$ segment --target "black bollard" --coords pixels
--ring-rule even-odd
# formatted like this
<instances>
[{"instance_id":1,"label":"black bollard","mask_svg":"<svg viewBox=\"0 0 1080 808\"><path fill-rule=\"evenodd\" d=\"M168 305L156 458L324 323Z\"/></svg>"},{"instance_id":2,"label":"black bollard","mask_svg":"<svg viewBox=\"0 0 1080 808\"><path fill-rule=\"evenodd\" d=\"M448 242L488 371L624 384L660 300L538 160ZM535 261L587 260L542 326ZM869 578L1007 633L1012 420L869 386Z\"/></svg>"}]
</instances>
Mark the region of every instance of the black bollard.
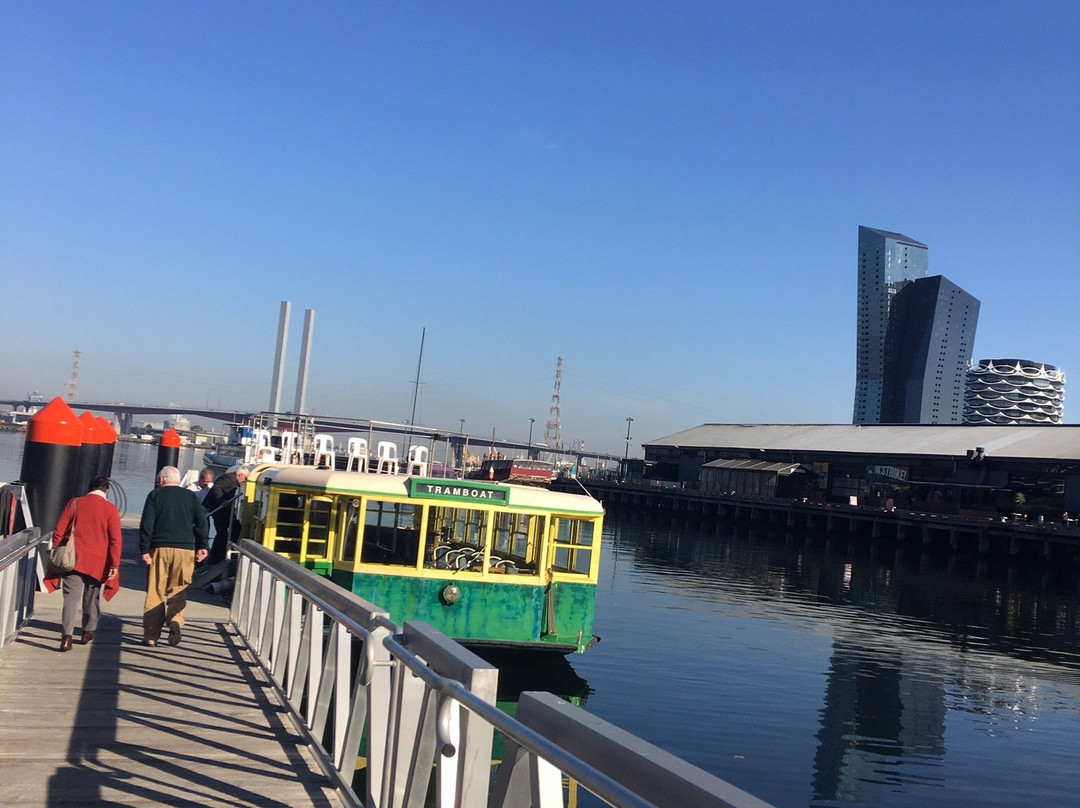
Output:
<instances>
[{"instance_id":1,"label":"black bollard","mask_svg":"<svg viewBox=\"0 0 1080 808\"><path fill-rule=\"evenodd\" d=\"M178 434L174 429L170 427L162 435L159 445L155 475L155 484L157 474L164 466L178 466L179 450L181 446L181 441Z\"/></svg>"},{"instance_id":2,"label":"black bollard","mask_svg":"<svg viewBox=\"0 0 1080 808\"><path fill-rule=\"evenodd\" d=\"M101 456L97 476L111 477L111 473L117 438L117 434L111 423L106 419L99 416L98 421L99 428L105 439L102 443Z\"/></svg>"},{"instance_id":3,"label":"black bollard","mask_svg":"<svg viewBox=\"0 0 1080 808\"><path fill-rule=\"evenodd\" d=\"M75 487L78 459L82 440L83 424L66 403L59 396L31 417L28 423L21 468L20 479L25 486L31 515L35 525L45 533L52 531L66 502L78 493Z\"/></svg>"},{"instance_id":4,"label":"black bollard","mask_svg":"<svg viewBox=\"0 0 1080 808\"><path fill-rule=\"evenodd\" d=\"M88 492L90 480L98 476L104 436L100 430L97 418L87 411L78 418L83 425L82 440L76 471L74 488L76 497Z\"/></svg>"}]
</instances>

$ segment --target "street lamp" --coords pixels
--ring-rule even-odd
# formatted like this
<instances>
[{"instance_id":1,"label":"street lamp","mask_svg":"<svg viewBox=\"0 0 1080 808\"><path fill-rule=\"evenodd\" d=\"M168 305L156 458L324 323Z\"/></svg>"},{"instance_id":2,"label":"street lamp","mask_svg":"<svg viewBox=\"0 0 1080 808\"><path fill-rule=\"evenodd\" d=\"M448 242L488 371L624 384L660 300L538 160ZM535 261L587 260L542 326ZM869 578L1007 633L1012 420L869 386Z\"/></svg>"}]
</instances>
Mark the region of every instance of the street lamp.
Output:
<instances>
[{"instance_id":1,"label":"street lamp","mask_svg":"<svg viewBox=\"0 0 1080 808\"><path fill-rule=\"evenodd\" d=\"M530 417L528 420L529 422L529 435L528 442L527 457L531 459L532 457L532 444L533 426L535 419Z\"/></svg>"},{"instance_id":2,"label":"street lamp","mask_svg":"<svg viewBox=\"0 0 1080 808\"><path fill-rule=\"evenodd\" d=\"M623 473L623 478L625 479L627 472L629 449L631 434L631 424L634 418L630 417L627 417L626 449L624 454Z\"/></svg>"}]
</instances>

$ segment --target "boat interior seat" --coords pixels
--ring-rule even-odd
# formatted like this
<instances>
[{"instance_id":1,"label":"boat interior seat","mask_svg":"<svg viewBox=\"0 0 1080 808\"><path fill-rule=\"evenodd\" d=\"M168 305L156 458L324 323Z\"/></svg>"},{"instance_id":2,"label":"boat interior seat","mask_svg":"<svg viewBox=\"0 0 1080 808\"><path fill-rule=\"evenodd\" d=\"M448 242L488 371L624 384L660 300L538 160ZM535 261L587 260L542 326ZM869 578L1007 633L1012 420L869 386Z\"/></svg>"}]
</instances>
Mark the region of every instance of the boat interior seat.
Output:
<instances>
[{"instance_id":1,"label":"boat interior seat","mask_svg":"<svg viewBox=\"0 0 1080 808\"><path fill-rule=\"evenodd\" d=\"M314 450L313 465L317 468L325 468L334 469L335 465L335 454L333 437L325 434L316 434L314 437Z\"/></svg>"},{"instance_id":2,"label":"boat interior seat","mask_svg":"<svg viewBox=\"0 0 1080 808\"><path fill-rule=\"evenodd\" d=\"M365 473L368 469L368 443L366 439L353 437L348 439L347 446L347 457L346 470L349 471L353 470L354 460L356 464L356 471Z\"/></svg>"},{"instance_id":3,"label":"boat interior seat","mask_svg":"<svg viewBox=\"0 0 1080 808\"><path fill-rule=\"evenodd\" d=\"M398 474L397 448L396 444L390 441L380 441L377 445L376 460L377 460L376 473Z\"/></svg>"},{"instance_id":4,"label":"boat interior seat","mask_svg":"<svg viewBox=\"0 0 1080 808\"><path fill-rule=\"evenodd\" d=\"M409 450L408 457L407 474L411 476L414 474L425 478L428 474L428 448L420 445L412 445Z\"/></svg>"}]
</instances>

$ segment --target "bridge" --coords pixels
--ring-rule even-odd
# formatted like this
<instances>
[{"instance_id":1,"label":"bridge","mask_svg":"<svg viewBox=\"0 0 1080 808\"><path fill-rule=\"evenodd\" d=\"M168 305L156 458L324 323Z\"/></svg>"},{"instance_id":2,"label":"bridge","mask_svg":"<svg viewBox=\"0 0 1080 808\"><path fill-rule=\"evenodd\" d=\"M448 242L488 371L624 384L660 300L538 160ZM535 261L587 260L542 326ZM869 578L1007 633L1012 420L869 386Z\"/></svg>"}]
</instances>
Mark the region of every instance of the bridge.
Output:
<instances>
[{"instance_id":1,"label":"bridge","mask_svg":"<svg viewBox=\"0 0 1080 808\"><path fill-rule=\"evenodd\" d=\"M582 451L575 448L555 448L536 443L521 442L480 436L454 430L446 430L418 425L347 417L309 415L297 416L293 413L260 411L259 412L111 402L67 402L72 409L114 414L129 430L133 415L176 416L181 415L216 420L230 424L243 424L258 419L265 423L289 423L301 418L316 431L330 433L367 433L409 438L416 437L434 442L445 441L456 447L468 445L508 452L552 453L564 457L573 457L579 467L584 457L611 462L619 462L623 457L612 453ZM8 409L40 407L46 402L19 399L0 399L0 406Z\"/></svg>"},{"instance_id":2,"label":"bridge","mask_svg":"<svg viewBox=\"0 0 1080 808\"><path fill-rule=\"evenodd\" d=\"M52 537L33 528L0 538L0 724L0 776L7 805L367 806L371 808L502 808L565 805L581 788L616 807L769 808L763 801L549 694L524 693L513 719L494 706L499 670L421 622L395 626L383 610L247 540L232 546L239 559L237 586L229 609L193 590L181 643L177 647L140 645L145 575L136 563L137 522L125 517L121 593L107 604L94 641L58 655L60 595L37 592L42 549ZM492 743L496 729L505 743L502 758L492 769Z\"/></svg>"}]
</instances>

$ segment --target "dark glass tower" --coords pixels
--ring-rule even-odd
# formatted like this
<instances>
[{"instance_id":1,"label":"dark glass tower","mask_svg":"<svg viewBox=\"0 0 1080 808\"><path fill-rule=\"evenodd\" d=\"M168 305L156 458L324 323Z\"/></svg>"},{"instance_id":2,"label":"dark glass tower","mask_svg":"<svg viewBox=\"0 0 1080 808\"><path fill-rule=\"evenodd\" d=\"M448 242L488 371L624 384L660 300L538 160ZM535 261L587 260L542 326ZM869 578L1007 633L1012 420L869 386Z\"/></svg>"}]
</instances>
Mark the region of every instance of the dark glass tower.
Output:
<instances>
[{"instance_id":1,"label":"dark glass tower","mask_svg":"<svg viewBox=\"0 0 1080 808\"><path fill-rule=\"evenodd\" d=\"M966 376L970 363L980 303L977 299L942 276L933 276L899 284L893 297L884 347L884 369L880 423L962 424Z\"/></svg>"}]
</instances>

